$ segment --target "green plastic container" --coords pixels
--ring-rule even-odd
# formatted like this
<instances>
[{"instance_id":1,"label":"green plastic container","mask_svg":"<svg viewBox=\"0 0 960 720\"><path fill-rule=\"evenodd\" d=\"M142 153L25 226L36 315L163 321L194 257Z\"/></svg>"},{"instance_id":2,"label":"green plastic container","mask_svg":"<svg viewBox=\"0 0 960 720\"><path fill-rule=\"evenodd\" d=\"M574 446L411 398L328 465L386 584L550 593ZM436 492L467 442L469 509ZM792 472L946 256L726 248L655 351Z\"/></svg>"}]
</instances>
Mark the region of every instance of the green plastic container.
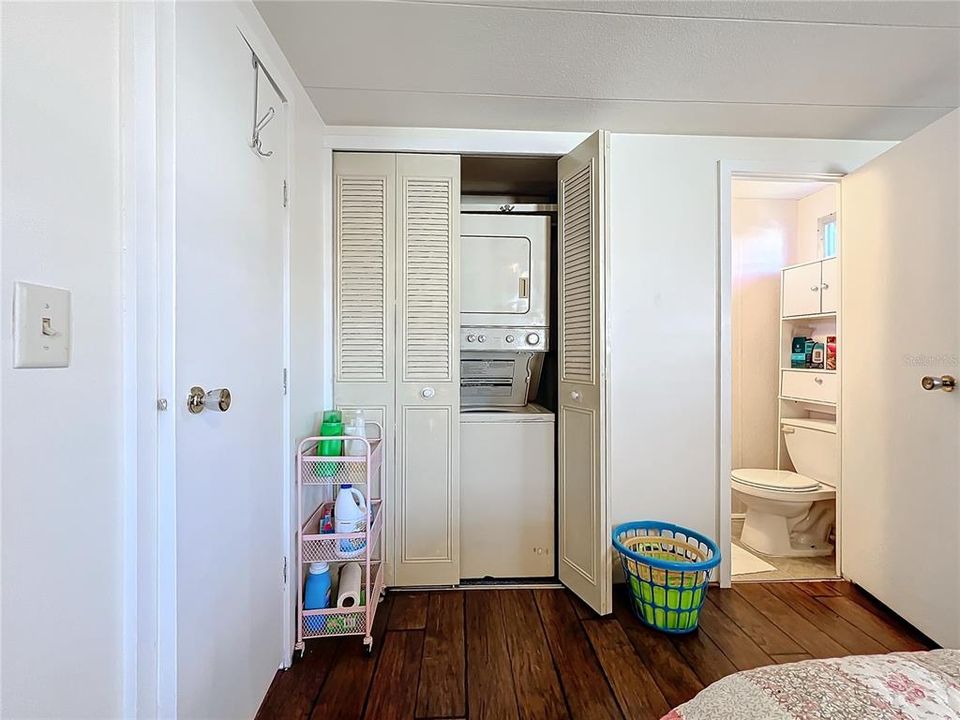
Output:
<instances>
[{"instance_id":1,"label":"green plastic container","mask_svg":"<svg viewBox=\"0 0 960 720\"><path fill-rule=\"evenodd\" d=\"M342 436L344 432L344 425L342 419L342 413L338 410L329 410L324 412L319 434L321 436ZM317 443L317 456L335 457L343 455L343 440L322 440ZM331 477L336 474L338 463L332 462L328 463L320 463L317 470L318 474L322 477Z\"/></svg>"}]
</instances>

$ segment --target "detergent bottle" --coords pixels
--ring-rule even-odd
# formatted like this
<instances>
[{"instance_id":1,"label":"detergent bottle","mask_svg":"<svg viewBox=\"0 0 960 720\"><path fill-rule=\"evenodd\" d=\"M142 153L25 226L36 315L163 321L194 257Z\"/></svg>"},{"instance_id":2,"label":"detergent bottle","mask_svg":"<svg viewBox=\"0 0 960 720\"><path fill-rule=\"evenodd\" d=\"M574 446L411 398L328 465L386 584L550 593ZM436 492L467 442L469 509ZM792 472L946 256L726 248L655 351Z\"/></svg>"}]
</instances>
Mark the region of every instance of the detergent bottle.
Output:
<instances>
[{"instance_id":1,"label":"detergent bottle","mask_svg":"<svg viewBox=\"0 0 960 720\"><path fill-rule=\"evenodd\" d=\"M361 491L349 485L342 485L336 499L334 513L335 533L357 533L366 531L366 518L367 514L366 499ZM356 557L365 553L366 543L366 538L340 539L337 546L337 556L344 558Z\"/></svg>"}]
</instances>

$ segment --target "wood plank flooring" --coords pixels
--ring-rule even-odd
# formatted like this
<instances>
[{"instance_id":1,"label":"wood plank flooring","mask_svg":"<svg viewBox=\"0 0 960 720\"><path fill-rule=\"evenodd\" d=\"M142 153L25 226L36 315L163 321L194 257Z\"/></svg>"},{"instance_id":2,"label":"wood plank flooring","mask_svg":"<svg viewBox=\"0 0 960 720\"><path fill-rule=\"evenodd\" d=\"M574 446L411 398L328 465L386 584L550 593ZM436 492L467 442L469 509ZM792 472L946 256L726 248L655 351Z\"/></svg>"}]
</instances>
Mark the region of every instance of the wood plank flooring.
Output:
<instances>
[{"instance_id":1,"label":"wood plank flooring","mask_svg":"<svg viewBox=\"0 0 960 720\"><path fill-rule=\"evenodd\" d=\"M731 590L710 589L698 633L673 637L647 629L634 618L619 587L613 616L599 618L565 590L481 590L404 593L389 593L377 614L374 657L365 657L359 637L313 641L290 670L278 672L257 716L261 720L405 720L439 718L482 720L592 720L619 719L656 720L713 682L735 671L763 665L845 655L930 648L930 642L850 583L739 583Z\"/></svg>"}]
</instances>

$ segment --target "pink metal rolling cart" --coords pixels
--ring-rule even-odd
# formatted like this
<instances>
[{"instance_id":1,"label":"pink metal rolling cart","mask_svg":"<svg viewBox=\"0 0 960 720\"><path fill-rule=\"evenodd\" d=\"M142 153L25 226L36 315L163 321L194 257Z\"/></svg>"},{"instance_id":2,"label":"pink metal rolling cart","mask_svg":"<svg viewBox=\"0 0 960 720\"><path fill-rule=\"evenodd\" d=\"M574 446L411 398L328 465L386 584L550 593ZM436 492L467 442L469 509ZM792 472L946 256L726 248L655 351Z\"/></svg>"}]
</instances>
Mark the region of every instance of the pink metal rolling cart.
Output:
<instances>
[{"instance_id":1,"label":"pink metal rolling cart","mask_svg":"<svg viewBox=\"0 0 960 720\"><path fill-rule=\"evenodd\" d=\"M373 491L381 482L382 446L382 428L378 423L366 422L367 434L377 436L371 439L343 436L309 437L300 443L297 456L297 493L298 517L303 518L305 491L312 488L324 491L311 493L311 497L322 495L324 500L332 501L335 489L348 484L360 489L366 498L366 530L358 533L321 533L319 526L323 512L322 501L298 530L298 565L297 642L295 649L304 654L306 639L354 635L362 635L365 649L368 654L373 650L372 630L374 619L383 591L382 553L380 541L383 524L383 507L381 497ZM357 562L361 565L361 603L353 607L334 607L318 610L304 610L304 568L312 562L344 563ZM353 455L317 456L319 442L338 440L348 443L361 443L366 452ZM352 547L358 547L365 540L365 546L361 554L355 557L346 557ZM331 604L336 605L336 594L331 597Z\"/></svg>"}]
</instances>

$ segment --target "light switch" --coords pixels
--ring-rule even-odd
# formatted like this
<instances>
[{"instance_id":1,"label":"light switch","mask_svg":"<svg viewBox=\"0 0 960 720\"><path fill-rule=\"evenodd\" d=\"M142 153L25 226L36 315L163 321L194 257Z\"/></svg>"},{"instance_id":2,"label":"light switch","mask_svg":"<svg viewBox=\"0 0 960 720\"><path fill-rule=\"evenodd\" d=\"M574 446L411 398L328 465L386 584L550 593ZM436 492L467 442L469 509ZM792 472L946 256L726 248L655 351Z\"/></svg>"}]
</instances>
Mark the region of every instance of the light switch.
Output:
<instances>
[{"instance_id":1,"label":"light switch","mask_svg":"<svg viewBox=\"0 0 960 720\"><path fill-rule=\"evenodd\" d=\"M38 368L67 367L69 363L70 341L70 292L62 289L17 282L14 293L14 368Z\"/></svg>"}]
</instances>

